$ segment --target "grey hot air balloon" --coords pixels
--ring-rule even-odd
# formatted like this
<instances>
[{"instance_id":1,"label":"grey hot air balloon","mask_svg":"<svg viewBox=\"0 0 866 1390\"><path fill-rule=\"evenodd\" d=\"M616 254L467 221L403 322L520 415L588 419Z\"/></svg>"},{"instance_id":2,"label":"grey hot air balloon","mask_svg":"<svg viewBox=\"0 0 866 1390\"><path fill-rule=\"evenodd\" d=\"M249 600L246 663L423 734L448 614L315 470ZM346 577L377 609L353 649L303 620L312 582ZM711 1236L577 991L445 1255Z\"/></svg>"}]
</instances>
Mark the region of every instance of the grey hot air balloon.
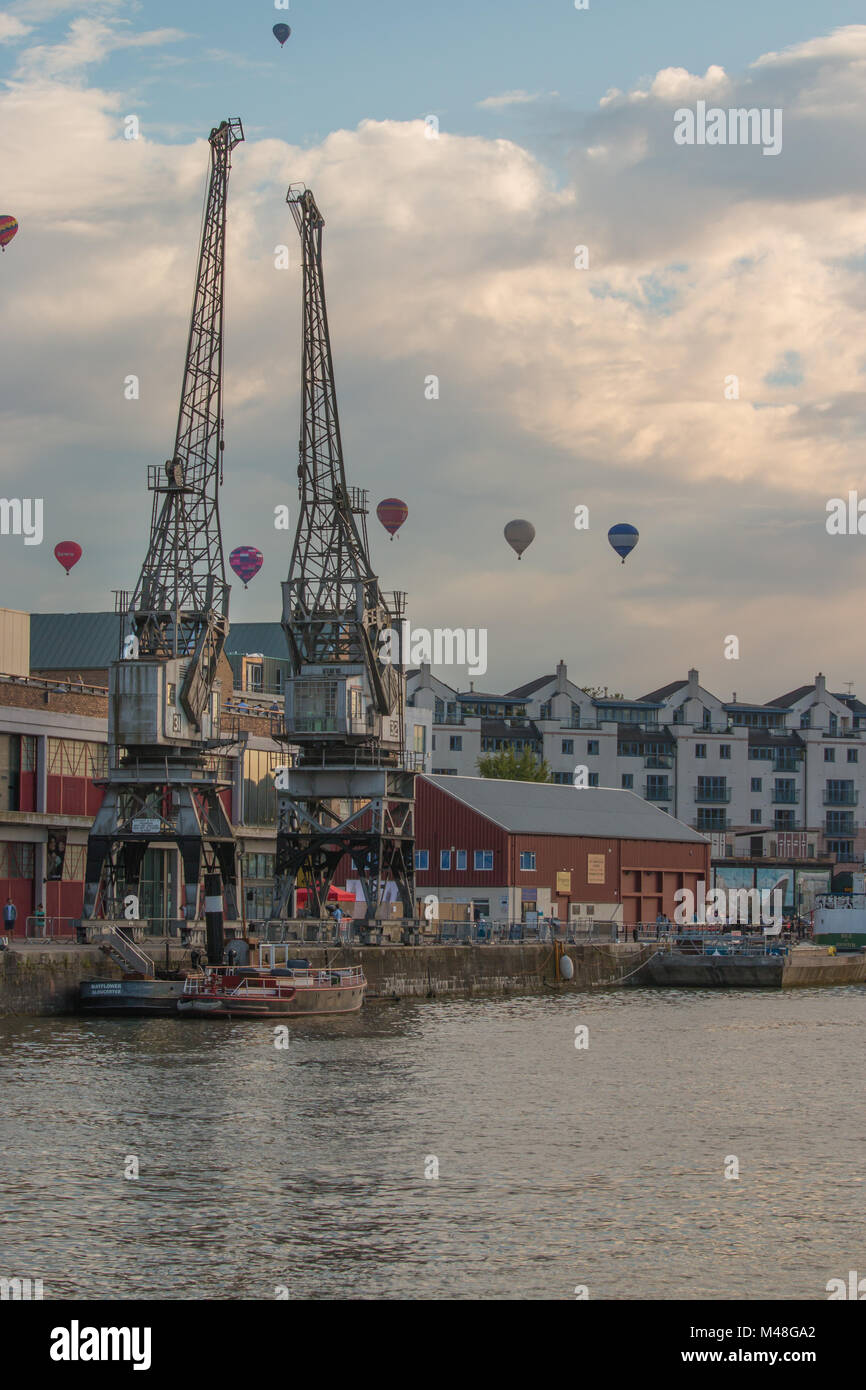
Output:
<instances>
[{"instance_id":1,"label":"grey hot air balloon","mask_svg":"<svg viewBox=\"0 0 866 1390\"><path fill-rule=\"evenodd\" d=\"M523 553L535 538L535 528L528 520L516 519L508 523L504 529L504 537L520 559Z\"/></svg>"}]
</instances>

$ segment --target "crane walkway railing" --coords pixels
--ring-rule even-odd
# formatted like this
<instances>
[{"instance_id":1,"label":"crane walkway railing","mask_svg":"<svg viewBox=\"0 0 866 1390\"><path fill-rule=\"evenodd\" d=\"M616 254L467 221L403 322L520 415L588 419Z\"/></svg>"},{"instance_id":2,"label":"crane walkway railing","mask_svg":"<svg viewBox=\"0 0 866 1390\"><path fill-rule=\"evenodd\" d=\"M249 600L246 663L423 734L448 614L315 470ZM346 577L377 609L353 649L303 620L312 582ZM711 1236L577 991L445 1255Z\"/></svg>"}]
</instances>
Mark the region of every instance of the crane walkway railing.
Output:
<instances>
[{"instance_id":1,"label":"crane walkway railing","mask_svg":"<svg viewBox=\"0 0 866 1390\"><path fill-rule=\"evenodd\" d=\"M103 930L102 934L93 938L94 943L122 969L142 975L146 978L154 978L155 969L153 961L131 941L120 928L111 927Z\"/></svg>"}]
</instances>

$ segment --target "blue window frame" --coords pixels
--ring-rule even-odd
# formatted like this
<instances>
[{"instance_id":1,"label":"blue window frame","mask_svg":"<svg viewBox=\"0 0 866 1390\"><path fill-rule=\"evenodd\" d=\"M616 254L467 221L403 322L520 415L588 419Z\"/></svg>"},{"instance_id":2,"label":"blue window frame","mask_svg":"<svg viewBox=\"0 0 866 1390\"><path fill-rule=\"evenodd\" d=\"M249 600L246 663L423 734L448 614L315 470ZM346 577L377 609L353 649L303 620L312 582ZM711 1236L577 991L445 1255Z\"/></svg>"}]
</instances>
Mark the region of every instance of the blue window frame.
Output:
<instances>
[{"instance_id":1,"label":"blue window frame","mask_svg":"<svg viewBox=\"0 0 866 1390\"><path fill-rule=\"evenodd\" d=\"M440 853L440 870L447 871L451 869L451 850L442 850Z\"/></svg>"},{"instance_id":2,"label":"blue window frame","mask_svg":"<svg viewBox=\"0 0 866 1390\"><path fill-rule=\"evenodd\" d=\"M524 871L536 871L536 853L529 851L520 851L520 869Z\"/></svg>"},{"instance_id":3,"label":"blue window frame","mask_svg":"<svg viewBox=\"0 0 866 1390\"><path fill-rule=\"evenodd\" d=\"M493 869L493 851L487 850L476 850L474 853L474 869L477 871L488 871Z\"/></svg>"},{"instance_id":4,"label":"blue window frame","mask_svg":"<svg viewBox=\"0 0 866 1390\"><path fill-rule=\"evenodd\" d=\"M465 871L467 867L467 850L456 850L456 871Z\"/></svg>"},{"instance_id":5,"label":"blue window frame","mask_svg":"<svg viewBox=\"0 0 866 1390\"><path fill-rule=\"evenodd\" d=\"M429 866L429 851L425 850L416 850L415 855L415 868L419 871L426 871Z\"/></svg>"}]
</instances>

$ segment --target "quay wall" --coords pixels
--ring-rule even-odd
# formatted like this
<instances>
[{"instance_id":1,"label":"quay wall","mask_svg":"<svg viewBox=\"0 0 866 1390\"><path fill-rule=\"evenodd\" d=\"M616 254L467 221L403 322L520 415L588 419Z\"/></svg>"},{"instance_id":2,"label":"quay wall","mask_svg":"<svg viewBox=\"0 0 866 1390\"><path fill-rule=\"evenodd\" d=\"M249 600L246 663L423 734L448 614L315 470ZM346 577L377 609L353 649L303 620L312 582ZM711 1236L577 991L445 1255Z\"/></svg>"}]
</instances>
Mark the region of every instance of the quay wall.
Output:
<instances>
[{"instance_id":1,"label":"quay wall","mask_svg":"<svg viewBox=\"0 0 866 1390\"><path fill-rule=\"evenodd\" d=\"M298 943L297 955L308 959L313 967L362 964L369 983L368 1000L400 998L543 992L553 988L571 990L618 983L652 953L650 948L630 943L583 943L566 947L574 966L574 980L557 984L554 951L550 944L382 946L321 947ZM19 943L0 954L0 1015L74 1013L80 981L93 978L118 979L122 973L97 947ZM139 942L152 957L160 971L167 966L180 971L190 967L189 951L163 941Z\"/></svg>"}]
</instances>

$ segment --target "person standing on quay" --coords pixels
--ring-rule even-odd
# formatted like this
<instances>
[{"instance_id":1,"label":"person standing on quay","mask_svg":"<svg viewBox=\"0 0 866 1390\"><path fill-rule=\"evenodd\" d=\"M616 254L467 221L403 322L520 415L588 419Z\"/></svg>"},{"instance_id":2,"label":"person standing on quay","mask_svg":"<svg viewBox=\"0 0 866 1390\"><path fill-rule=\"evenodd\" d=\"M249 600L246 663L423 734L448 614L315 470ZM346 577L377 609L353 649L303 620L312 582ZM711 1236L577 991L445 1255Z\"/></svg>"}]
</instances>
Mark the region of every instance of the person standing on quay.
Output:
<instances>
[{"instance_id":1,"label":"person standing on quay","mask_svg":"<svg viewBox=\"0 0 866 1390\"><path fill-rule=\"evenodd\" d=\"M17 919L17 909L10 895L4 907L3 913L4 935L13 936Z\"/></svg>"}]
</instances>

